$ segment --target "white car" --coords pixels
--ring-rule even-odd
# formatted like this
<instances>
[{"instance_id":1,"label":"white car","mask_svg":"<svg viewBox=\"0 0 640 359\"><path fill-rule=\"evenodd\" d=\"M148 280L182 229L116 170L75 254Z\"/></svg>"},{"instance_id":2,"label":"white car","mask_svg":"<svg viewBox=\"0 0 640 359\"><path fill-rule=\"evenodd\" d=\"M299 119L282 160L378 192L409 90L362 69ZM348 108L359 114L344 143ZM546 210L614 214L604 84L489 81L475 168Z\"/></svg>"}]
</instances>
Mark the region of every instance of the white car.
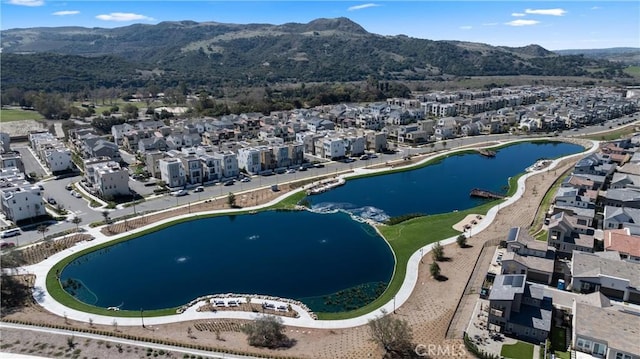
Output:
<instances>
[{"instance_id":1,"label":"white car","mask_svg":"<svg viewBox=\"0 0 640 359\"><path fill-rule=\"evenodd\" d=\"M185 190L179 190L177 191L171 192L171 195L177 197L186 195L189 193Z\"/></svg>"},{"instance_id":2,"label":"white car","mask_svg":"<svg viewBox=\"0 0 640 359\"><path fill-rule=\"evenodd\" d=\"M77 198L81 198L83 196L80 193L74 190L73 189L70 193L73 197Z\"/></svg>"},{"instance_id":3,"label":"white car","mask_svg":"<svg viewBox=\"0 0 640 359\"><path fill-rule=\"evenodd\" d=\"M249 182L252 180L248 177L244 177L239 181L245 183L247 182Z\"/></svg>"}]
</instances>

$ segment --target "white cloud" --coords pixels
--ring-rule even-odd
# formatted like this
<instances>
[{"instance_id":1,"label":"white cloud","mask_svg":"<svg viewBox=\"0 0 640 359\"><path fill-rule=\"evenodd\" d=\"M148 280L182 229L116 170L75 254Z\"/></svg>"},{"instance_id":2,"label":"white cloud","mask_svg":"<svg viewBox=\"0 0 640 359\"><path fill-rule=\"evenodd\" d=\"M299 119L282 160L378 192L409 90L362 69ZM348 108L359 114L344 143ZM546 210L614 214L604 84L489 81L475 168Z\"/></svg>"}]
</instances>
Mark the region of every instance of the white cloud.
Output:
<instances>
[{"instance_id":1,"label":"white cloud","mask_svg":"<svg viewBox=\"0 0 640 359\"><path fill-rule=\"evenodd\" d=\"M154 19L144 15L132 13L127 13L113 12L115 13L97 15L96 18L100 20L109 21L126 22L128 21L145 20L149 21Z\"/></svg>"},{"instance_id":2,"label":"white cloud","mask_svg":"<svg viewBox=\"0 0 640 359\"><path fill-rule=\"evenodd\" d=\"M512 13L511 16L516 17L523 17L527 15L524 13Z\"/></svg>"},{"instance_id":3,"label":"white cloud","mask_svg":"<svg viewBox=\"0 0 640 359\"><path fill-rule=\"evenodd\" d=\"M505 23L505 25L512 26L530 26L535 25L539 23L540 22L536 20L532 20L518 19L519 20L515 20Z\"/></svg>"},{"instance_id":4,"label":"white cloud","mask_svg":"<svg viewBox=\"0 0 640 359\"><path fill-rule=\"evenodd\" d=\"M465 25L467 26L461 26L460 29L463 30L468 30L472 29L472 26L471 26Z\"/></svg>"},{"instance_id":5,"label":"white cloud","mask_svg":"<svg viewBox=\"0 0 640 359\"><path fill-rule=\"evenodd\" d=\"M31 7L35 7L44 5L44 0L9 0L8 3L14 5L27 6Z\"/></svg>"},{"instance_id":6,"label":"white cloud","mask_svg":"<svg viewBox=\"0 0 640 359\"><path fill-rule=\"evenodd\" d=\"M347 9L349 11L355 11L373 7L377 7L380 6L379 4L369 3L365 4L352 6Z\"/></svg>"},{"instance_id":7,"label":"white cloud","mask_svg":"<svg viewBox=\"0 0 640 359\"><path fill-rule=\"evenodd\" d=\"M52 15L57 16L58 16L76 15L80 13L80 11L74 10L66 10L64 11L59 11L52 13Z\"/></svg>"},{"instance_id":8,"label":"white cloud","mask_svg":"<svg viewBox=\"0 0 640 359\"><path fill-rule=\"evenodd\" d=\"M525 12L527 14L543 15L558 16L563 16L565 15L567 11L563 9L559 8L555 8L553 9L526 9Z\"/></svg>"}]
</instances>

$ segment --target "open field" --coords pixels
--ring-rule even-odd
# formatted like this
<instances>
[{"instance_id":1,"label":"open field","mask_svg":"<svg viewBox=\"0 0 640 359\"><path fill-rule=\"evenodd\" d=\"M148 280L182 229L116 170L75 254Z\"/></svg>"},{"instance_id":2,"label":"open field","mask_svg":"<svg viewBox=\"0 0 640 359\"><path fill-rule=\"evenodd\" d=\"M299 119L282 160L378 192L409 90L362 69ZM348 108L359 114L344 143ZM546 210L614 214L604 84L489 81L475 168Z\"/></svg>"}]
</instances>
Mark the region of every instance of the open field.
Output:
<instances>
[{"instance_id":1,"label":"open field","mask_svg":"<svg viewBox=\"0 0 640 359\"><path fill-rule=\"evenodd\" d=\"M16 109L0 109L0 121L3 122L19 121L26 120L38 120L43 119L43 116L39 113L35 111L30 110Z\"/></svg>"}]
</instances>

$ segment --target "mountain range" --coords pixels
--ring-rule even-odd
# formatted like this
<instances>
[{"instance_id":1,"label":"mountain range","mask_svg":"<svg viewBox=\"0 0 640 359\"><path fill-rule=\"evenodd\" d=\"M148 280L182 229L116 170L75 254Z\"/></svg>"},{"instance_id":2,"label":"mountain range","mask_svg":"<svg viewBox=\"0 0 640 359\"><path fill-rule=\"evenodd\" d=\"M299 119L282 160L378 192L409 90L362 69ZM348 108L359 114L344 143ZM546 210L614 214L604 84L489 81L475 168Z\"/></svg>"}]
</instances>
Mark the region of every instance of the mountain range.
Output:
<instances>
[{"instance_id":1,"label":"mountain range","mask_svg":"<svg viewBox=\"0 0 640 359\"><path fill-rule=\"evenodd\" d=\"M164 22L154 25L139 24L111 29L74 27L34 28L4 30L0 32L3 87L19 87L23 89L65 90L71 91L89 87L129 87L142 86L150 81L160 85L186 84L190 86L209 86L258 85L288 82L335 82L362 81L372 76L385 81L418 80L459 76L525 75L615 77L624 76L622 63L609 61L604 57L592 58L579 54L560 55L536 45L521 47L507 47L459 41L435 41L404 36L384 36L370 33L348 18L316 19L306 24L290 23L281 25L259 24L232 24L188 21Z\"/></svg>"}]
</instances>

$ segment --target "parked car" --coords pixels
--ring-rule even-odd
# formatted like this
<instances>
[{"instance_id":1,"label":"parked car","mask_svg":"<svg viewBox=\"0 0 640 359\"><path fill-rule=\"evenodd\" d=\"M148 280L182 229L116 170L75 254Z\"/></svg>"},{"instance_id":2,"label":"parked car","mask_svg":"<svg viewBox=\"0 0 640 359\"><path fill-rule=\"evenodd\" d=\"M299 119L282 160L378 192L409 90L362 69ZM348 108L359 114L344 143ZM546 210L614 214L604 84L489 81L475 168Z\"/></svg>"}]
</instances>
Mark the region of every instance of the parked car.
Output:
<instances>
[{"instance_id":1,"label":"parked car","mask_svg":"<svg viewBox=\"0 0 640 359\"><path fill-rule=\"evenodd\" d=\"M80 193L74 190L73 189L70 193L73 197L77 198L81 198L83 196Z\"/></svg>"},{"instance_id":2,"label":"parked car","mask_svg":"<svg viewBox=\"0 0 640 359\"><path fill-rule=\"evenodd\" d=\"M196 192L202 192L204 191L204 187L203 186L199 186L195 188L194 191L194 192L198 193Z\"/></svg>"},{"instance_id":3,"label":"parked car","mask_svg":"<svg viewBox=\"0 0 640 359\"><path fill-rule=\"evenodd\" d=\"M251 178L249 177L244 177L239 181L245 183L252 181L251 180Z\"/></svg>"},{"instance_id":4,"label":"parked car","mask_svg":"<svg viewBox=\"0 0 640 359\"><path fill-rule=\"evenodd\" d=\"M236 182L233 180L229 180L225 182L224 181L224 186L230 186L234 184Z\"/></svg>"},{"instance_id":5,"label":"parked car","mask_svg":"<svg viewBox=\"0 0 640 359\"><path fill-rule=\"evenodd\" d=\"M73 188L71 183L67 183L69 184L65 185L65 189L70 191L70 190L74 189Z\"/></svg>"},{"instance_id":6,"label":"parked car","mask_svg":"<svg viewBox=\"0 0 640 359\"><path fill-rule=\"evenodd\" d=\"M171 195L177 197L187 195L188 193L187 191L182 189L182 190L175 191L171 192Z\"/></svg>"},{"instance_id":7,"label":"parked car","mask_svg":"<svg viewBox=\"0 0 640 359\"><path fill-rule=\"evenodd\" d=\"M57 204L56 200L52 197L48 197L47 200L48 203L52 205L56 205Z\"/></svg>"},{"instance_id":8,"label":"parked car","mask_svg":"<svg viewBox=\"0 0 640 359\"><path fill-rule=\"evenodd\" d=\"M14 229L9 229L4 231L0 234L0 238L7 238L19 235L21 234L20 229L16 228L12 228Z\"/></svg>"},{"instance_id":9,"label":"parked car","mask_svg":"<svg viewBox=\"0 0 640 359\"><path fill-rule=\"evenodd\" d=\"M0 241L0 249L2 249L2 250L11 248L15 247L15 243L11 242Z\"/></svg>"},{"instance_id":10,"label":"parked car","mask_svg":"<svg viewBox=\"0 0 640 359\"><path fill-rule=\"evenodd\" d=\"M294 169L289 169L285 172L288 174L291 174L296 172L296 170Z\"/></svg>"}]
</instances>

